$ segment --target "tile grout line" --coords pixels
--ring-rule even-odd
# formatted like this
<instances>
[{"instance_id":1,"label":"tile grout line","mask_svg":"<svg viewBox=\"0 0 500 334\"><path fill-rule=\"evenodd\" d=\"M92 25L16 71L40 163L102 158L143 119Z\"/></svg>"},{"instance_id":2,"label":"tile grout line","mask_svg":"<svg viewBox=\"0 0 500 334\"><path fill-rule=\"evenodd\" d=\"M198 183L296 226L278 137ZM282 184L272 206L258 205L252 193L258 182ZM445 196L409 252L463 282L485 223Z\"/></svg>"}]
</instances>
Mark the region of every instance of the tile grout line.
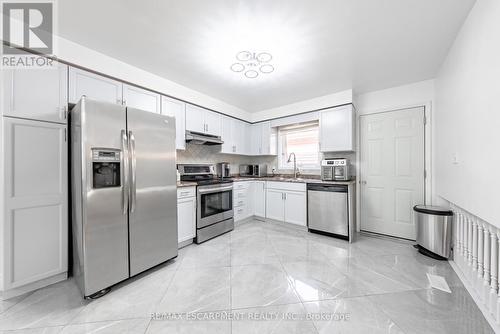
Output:
<instances>
[{"instance_id":1,"label":"tile grout line","mask_svg":"<svg viewBox=\"0 0 500 334\"><path fill-rule=\"evenodd\" d=\"M177 273L184 259L181 259L175 270L170 281L164 291L164 293L157 303L154 308L156 313L157 310L157 307L160 305L168 291L168 290L172 284ZM152 320L150 315L148 324L146 327L143 333L144 334L146 334L151 326ZM179 251L178 254L177 259L179 256Z\"/></svg>"},{"instance_id":2,"label":"tile grout line","mask_svg":"<svg viewBox=\"0 0 500 334\"><path fill-rule=\"evenodd\" d=\"M286 276L287 281L293 290L303 310L307 315L307 310L299 294L293 284L291 284L290 280L290 276L288 272L287 272L283 263L283 262L278 254L274 245L272 241L272 239L270 239L271 246L273 249L277 257L279 263L282 269ZM319 333L319 331L314 321L311 321L312 324L316 332ZM301 238L306 238L302 236L301 236ZM292 304L296 304L298 303L294 303Z\"/></svg>"}]
</instances>

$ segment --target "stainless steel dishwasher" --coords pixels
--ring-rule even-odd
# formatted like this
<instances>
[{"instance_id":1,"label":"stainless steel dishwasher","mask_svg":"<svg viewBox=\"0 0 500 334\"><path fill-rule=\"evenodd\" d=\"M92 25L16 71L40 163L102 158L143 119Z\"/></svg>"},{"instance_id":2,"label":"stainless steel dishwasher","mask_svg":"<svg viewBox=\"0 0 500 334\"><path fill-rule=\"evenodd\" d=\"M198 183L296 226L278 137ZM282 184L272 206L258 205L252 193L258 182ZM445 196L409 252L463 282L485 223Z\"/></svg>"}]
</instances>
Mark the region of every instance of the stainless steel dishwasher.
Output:
<instances>
[{"instance_id":1,"label":"stainless steel dishwasher","mask_svg":"<svg viewBox=\"0 0 500 334\"><path fill-rule=\"evenodd\" d=\"M307 191L308 215L308 231L329 235L347 240L349 240L349 206L348 185L320 184L307 184Z\"/></svg>"}]
</instances>

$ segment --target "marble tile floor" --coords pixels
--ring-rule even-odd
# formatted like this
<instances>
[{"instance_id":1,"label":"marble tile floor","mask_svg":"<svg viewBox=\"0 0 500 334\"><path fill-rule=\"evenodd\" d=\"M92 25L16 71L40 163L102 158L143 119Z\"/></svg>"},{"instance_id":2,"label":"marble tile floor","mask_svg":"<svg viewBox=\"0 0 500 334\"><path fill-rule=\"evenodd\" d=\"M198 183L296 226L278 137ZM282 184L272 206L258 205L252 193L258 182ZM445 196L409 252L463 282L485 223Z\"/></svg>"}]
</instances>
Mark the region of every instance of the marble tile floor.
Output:
<instances>
[{"instance_id":1,"label":"marble tile floor","mask_svg":"<svg viewBox=\"0 0 500 334\"><path fill-rule=\"evenodd\" d=\"M77 287L71 279L12 300L0 302L0 333L64 333L255 333L492 333L492 330L448 263L430 259L417 253L410 243L362 235L351 245L344 241L323 236L280 225L253 220L236 226L234 231L200 245L190 245L180 250L178 258L114 287L110 293L97 300L89 301L83 300ZM430 288L426 273L444 276L452 289L452 294Z\"/></svg>"}]
</instances>

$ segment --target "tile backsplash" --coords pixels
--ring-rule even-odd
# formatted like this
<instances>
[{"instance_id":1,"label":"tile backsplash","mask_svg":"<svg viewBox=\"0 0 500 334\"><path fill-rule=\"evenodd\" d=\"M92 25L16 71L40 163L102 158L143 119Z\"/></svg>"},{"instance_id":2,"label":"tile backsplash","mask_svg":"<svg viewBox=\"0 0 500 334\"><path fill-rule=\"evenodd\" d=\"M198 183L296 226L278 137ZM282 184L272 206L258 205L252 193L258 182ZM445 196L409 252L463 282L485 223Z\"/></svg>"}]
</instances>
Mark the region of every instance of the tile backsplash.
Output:
<instances>
[{"instance_id":1,"label":"tile backsplash","mask_svg":"<svg viewBox=\"0 0 500 334\"><path fill-rule=\"evenodd\" d=\"M230 165L231 174L235 174L239 173L239 165L252 163L253 161L252 157L243 156L239 155L225 154L220 153L221 147L220 145L215 145L211 146L186 143L186 150L177 150L177 164L198 163L204 163L215 164L219 162L228 162Z\"/></svg>"},{"instance_id":2,"label":"tile backsplash","mask_svg":"<svg viewBox=\"0 0 500 334\"><path fill-rule=\"evenodd\" d=\"M181 164L190 163L206 163L215 164L219 162L229 162L231 174L239 174L239 164L268 164L268 173L272 174L272 168L278 168L278 159L274 156L246 156L220 153L221 146L217 145L211 146L192 144L186 143L186 150L177 150L177 163ZM352 165L350 174L355 175L356 158L356 153L324 153L321 158L346 158L350 159ZM309 174L320 175L320 170L301 170L301 174ZM288 170L283 171L277 169L277 173L282 174L293 173Z\"/></svg>"}]
</instances>

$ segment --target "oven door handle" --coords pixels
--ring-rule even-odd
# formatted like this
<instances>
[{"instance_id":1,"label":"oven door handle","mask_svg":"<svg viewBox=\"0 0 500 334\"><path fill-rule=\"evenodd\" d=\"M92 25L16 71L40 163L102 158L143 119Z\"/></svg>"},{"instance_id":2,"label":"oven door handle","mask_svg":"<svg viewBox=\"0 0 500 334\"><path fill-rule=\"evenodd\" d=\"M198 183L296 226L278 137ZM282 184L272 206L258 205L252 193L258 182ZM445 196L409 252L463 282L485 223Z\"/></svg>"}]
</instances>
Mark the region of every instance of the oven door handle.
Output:
<instances>
[{"instance_id":1,"label":"oven door handle","mask_svg":"<svg viewBox=\"0 0 500 334\"><path fill-rule=\"evenodd\" d=\"M218 187L214 188L200 189L199 187L198 191L200 194L211 193L219 192L223 191L232 190L233 188L232 184L231 186L225 187Z\"/></svg>"}]
</instances>

